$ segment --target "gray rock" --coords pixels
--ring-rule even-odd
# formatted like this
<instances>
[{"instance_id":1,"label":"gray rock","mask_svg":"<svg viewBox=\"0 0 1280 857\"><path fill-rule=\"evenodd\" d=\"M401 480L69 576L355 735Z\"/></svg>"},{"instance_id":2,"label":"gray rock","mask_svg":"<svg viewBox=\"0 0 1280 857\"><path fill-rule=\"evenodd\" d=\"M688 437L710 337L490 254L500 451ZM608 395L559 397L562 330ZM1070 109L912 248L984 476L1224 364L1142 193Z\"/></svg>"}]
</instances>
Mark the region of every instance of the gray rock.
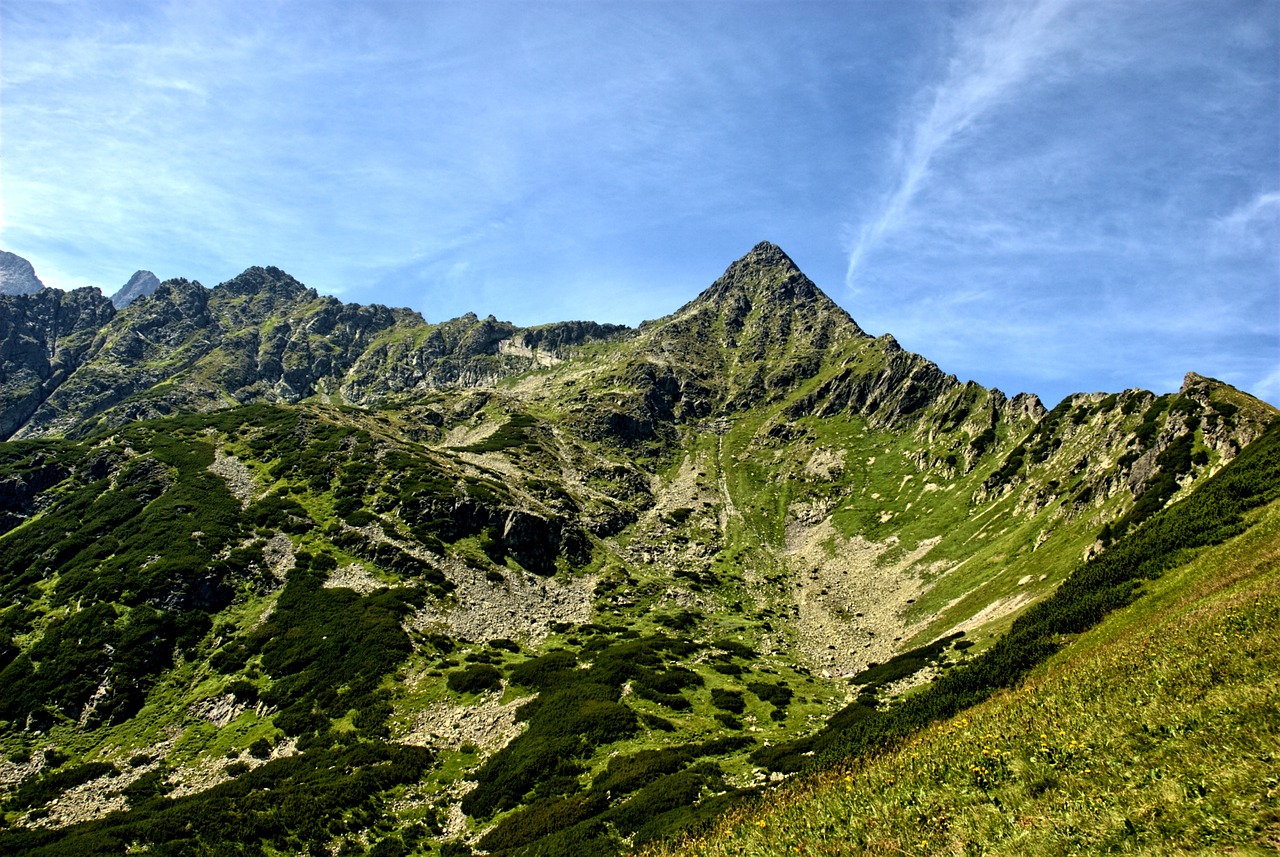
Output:
<instances>
[{"instance_id":1,"label":"gray rock","mask_svg":"<svg viewBox=\"0 0 1280 857\"><path fill-rule=\"evenodd\" d=\"M96 289L87 288L66 292L45 288L33 294L0 295L0 438L7 438L23 425L82 364L87 356L93 352L98 332L115 314L114 306Z\"/></svg>"},{"instance_id":2,"label":"gray rock","mask_svg":"<svg viewBox=\"0 0 1280 857\"><path fill-rule=\"evenodd\" d=\"M138 299L152 294L160 286L160 281L153 272L139 269L128 282L112 295L111 300L116 309L121 309Z\"/></svg>"},{"instance_id":3,"label":"gray rock","mask_svg":"<svg viewBox=\"0 0 1280 857\"><path fill-rule=\"evenodd\" d=\"M22 295L33 294L46 287L36 275L33 267L29 261L15 254L5 251L0 251L0 295Z\"/></svg>"}]
</instances>

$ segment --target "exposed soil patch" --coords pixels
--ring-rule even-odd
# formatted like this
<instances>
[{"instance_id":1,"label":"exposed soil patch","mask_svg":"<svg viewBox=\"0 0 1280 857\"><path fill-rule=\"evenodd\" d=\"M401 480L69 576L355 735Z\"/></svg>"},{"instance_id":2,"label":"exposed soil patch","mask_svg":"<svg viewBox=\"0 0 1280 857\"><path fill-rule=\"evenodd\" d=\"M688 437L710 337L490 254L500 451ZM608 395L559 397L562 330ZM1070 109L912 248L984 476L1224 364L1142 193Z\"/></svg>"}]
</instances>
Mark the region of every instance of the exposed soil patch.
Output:
<instances>
[{"instance_id":1,"label":"exposed soil patch","mask_svg":"<svg viewBox=\"0 0 1280 857\"><path fill-rule=\"evenodd\" d=\"M813 526L795 522L788 526L785 558L794 571L790 585L794 608L798 650L828 677L858 673L871 662L882 662L898 652L901 639L909 636L914 629L903 617L910 604L924 592L917 564L939 540L929 540L891 560L885 557L897 544L896 537L878 544L857 536L845 539L827 519Z\"/></svg>"},{"instance_id":2,"label":"exposed soil patch","mask_svg":"<svg viewBox=\"0 0 1280 857\"><path fill-rule=\"evenodd\" d=\"M430 604L417 611L409 620L409 626L417 631L432 628L443 629L453 636L475 642L502 638L520 640L536 645L549 636L553 623L584 624L591 621L593 593L598 578L586 576L565 579L536 577L512 570L503 571L505 579L499 582L489 580L484 572L459 562L450 562L443 565L445 573L455 585L456 604Z\"/></svg>"},{"instance_id":3,"label":"exposed soil patch","mask_svg":"<svg viewBox=\"0 0 1280 857\"><path fill-rule=\"evenodd\" d=\"M362 596L388 585L374 576L368 569L358 564L351 564L335 570L330 574L323 585L326 588L349 588Z\"/></svg>"},{"instance_id":4,"label":"exposed soil patch","mask_svg":"<svg viewBox=\"0 0 1280 857\"><path fill-rule=\"evenodd\" d=\"M152 761L139 766L129 766L121 759L112 760L120 772L115 775L105 775L72 788L50 801L45 807L50 814L31 823L30 827L59 828L103 817L109 813L127 808L127 799L119 794L124 788L160 765L163 758L176 742L172 738L151 747ZM39 771L38 765L33 771Z\"/></svg>"},{"instance_id":5,"label":"exposed soil patch","mask_svg":"<svg viewBox=\"0 0 1280 857\"><path fill-rule=\"evenodd\" d=\"M524 697L504 704L499 702L501 694L495 693L485 696L478 704L467 706L444 702L436 703L418 713L408 731L394 739L403 743L456 750L469 743L487 754L502 748L522 732L528 724L516 721L516 708L530 700Z\"/></svg>"},{"instance_id":6,"label":"exposed soil patch","mask_svg":"<svg viewBox=\"0 0 1280 857\"><path fill-rule=\"evenodd\" d=\"M238 702L235 696L231 694L224 695L200 701L189 706L188 711L191 715L207 721L220 728L227 725L247 709L243 703Z\"/></svg>"},{"instance_id":7,"label":"exposed soil patch","mask_svg":"<svg viewBox=\"0 0 1280 857\"><path fill-rule=\"evenodd\" d=\"M224 453L219 449L215 449L213 464L209 465L208 470L221 477L226 484L228 489L240 502L243 507L247 507L256 497L257 493L252 471L243 463L237 459Z\"/></svg>"},{"instance_id":8,"label":"exposed soil patch","mask_svg":"<svg viewBox=\"0 0 1280 857\"><path fill-rule=\"evenodd\" d=\"M295 558L292 543L288 537L281 533L276 533L267 543L263 549L263 555L273 575L282 582L287 575L288 571L295 566Z\"/></svg>"},{"instance_id":9,"label":"exposed soil patch","mask_svg":"<svg viewBox=\"0 0 1280 857\"><path fill-rule=\"evenodd\" d=\"M292 738L273 748L268 760L260 760L246 754L237 759L217 758L206 759L191 767L180 769L169 778L175 785L174 789L169 793L169 797L176 798L204 791L228 779L224 769L234 762L244 762L251 770L271 760L294 755L297 751L296 746L296 739Z\"/></svg>"},{"instance_id":10,"label":"exposed soil patch","mask_svg":"<svg viewBox=\"0 0 1280 857\"><path fill-rule=\"evenodd\" d=\"M36 754L27 761L20 764L12 762L7 759L0 758L0 785L11 786L39 772L44 766L43 756Z\"/></svg>"},{"instance_id":11,"label":"exposed soil patch","mask_svg":"<svg viewBox=\"0 0 1280 857\"><path fill-rule=\"evenodd\" d=\"M999 599L988 605L968 619L954 627L953 631L971 631L997 619L1004 617L1018 610L1036 600L1035 596L1030 593L1020 593Z\"/></svg>"}]
</instances>

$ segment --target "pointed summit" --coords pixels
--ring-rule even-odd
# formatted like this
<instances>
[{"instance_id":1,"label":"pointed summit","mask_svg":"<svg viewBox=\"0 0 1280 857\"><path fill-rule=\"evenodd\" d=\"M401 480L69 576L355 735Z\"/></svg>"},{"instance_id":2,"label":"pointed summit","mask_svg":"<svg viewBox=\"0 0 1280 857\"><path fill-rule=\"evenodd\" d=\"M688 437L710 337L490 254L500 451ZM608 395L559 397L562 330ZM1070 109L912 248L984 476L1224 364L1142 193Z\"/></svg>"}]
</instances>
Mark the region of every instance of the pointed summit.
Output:
<instances>
[{"instance_id":1,"label":"pointed summit","mask_svg":"<svg viewBox=\"0 0 1280 857\"><path fill-rule=\"evenodd\" d=\"M37 276L31 263L27 260L15 254L5 251L0 251L0 294L17 295L35 294L45 287Z\"/></svg>"},{"instance_id":2,"label":"pointed summit","mask_svg":"<svg viewBox=\"0 0 1280 857\"><path fill-rule=\"evenodd\" d=\"M732 265L753 265L767 267L786 267L798 271L798 267L780 247L768 241L761 241L740 259Z\"/></svg>"},{"instance_id":3,"label":"pointed summit","mask_svg":"<svg viewBox=\"0 0 1280 857\"><path fill-rule=\"evenodd\" d=\"M782 317L804 324L819 323L824 327L834 324L855 336L866 336L851 317L806 276L783 250L771 242L763 241L727 268L724 274L692 301L677 311L674 317L680 317L692 312L712 311L721 317L728 330L735 331L742 328L750 315L759 320Z\"/></svg>"},{"instance_id":4,"label":"pointed summit","mask_svg":"<svg viewBox=\"0 0 1280 857\"><path fill-rule=\"evenodd\" d=\"M760 242L752 250L729 266L723 275L697 298L693 303L722 301L734 295L740 295L753 305L761 300L780 302L808 302L819 296L826 297L800 270L781 248L769 242Z\"/></svg>"},{"instance_id":5,"label":"pointed summit","mask_svg":"<svg viewBox=\"0 0 1280 857\"><path fill-rule=\"evenodd\" d=\"M672 366L681 397L702 403L709 411L725 413L783 396L814 375L830 356L855 340L870 339L845 311L820 290L777 245L763 241L734 263L705 291L671 315L643 325L636 346L644 355L643 363L621 383L639 387L638 375L650 371L649 362Z\"/></svg>"},{"instance_id":6,"label":"pointed summit","mask_svg":"<svg viewBox=\"0 0 1280 857\"><path fill-rule=\"evenodd\" d=\"M315 299L317 294L281 269L273 266L262 267L254 266L247 269L238 276L215 287L220 297L226 296L260 298L264 297L279 300Z\"/></svg>"},{"instance_id":7,"label":"pointed summit","mask_svg":"<svg viewBox=\"0 0 1280 857\"><path fill-rule=\"evenodd\" d=\"M116 309L121 309L138 299L152 294L161 283L153 272L145 270L139 270L132 275L128 282L112 295L111 300Z\"/></svg>"}]
</instances>

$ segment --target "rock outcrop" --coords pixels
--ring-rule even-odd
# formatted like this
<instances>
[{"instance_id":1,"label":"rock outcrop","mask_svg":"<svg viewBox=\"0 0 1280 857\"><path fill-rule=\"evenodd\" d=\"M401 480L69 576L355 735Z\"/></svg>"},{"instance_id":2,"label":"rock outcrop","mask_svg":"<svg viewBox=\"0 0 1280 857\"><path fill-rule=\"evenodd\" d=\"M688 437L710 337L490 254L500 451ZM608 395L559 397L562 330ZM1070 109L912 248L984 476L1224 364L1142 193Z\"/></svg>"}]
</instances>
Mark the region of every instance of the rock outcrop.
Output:
<instances>
[{"instance_id":1,"label":"rock outcrop","mask_svg":"<svg viewBox=\"0 0 1280 857\"><path fill-rule=\"evenodd\" d=\"M34 294L42 289L44 285L37 276L31 263L22 257L7 251L0 251L0 295L21 295Z\"/></svg>"},{"instance_id":2,"label":"rock outcrop","mask_svg":"<svg viewBox=\"0 0 1280 857\"><path fill-rule=\"evenodd\" d=\"M152 271L138 270L127 283L111 296L112 303L118 309L122 309L137 299L148 296L154 292L160 285L160 281Z\"/></svg>"},{"instance_id":3,"label":"rock outcrop","mask_svg":"<svg viewBox=\"0 0 1280 857\"><path fill-rule=\"evenodd\" d=\"M96 289L87 288L66 292L44 288L33 294L0 295L0 438L7 438L28 421L93 352L99 331L115 316L114 306Z\"/></svg>"}]
</instances>

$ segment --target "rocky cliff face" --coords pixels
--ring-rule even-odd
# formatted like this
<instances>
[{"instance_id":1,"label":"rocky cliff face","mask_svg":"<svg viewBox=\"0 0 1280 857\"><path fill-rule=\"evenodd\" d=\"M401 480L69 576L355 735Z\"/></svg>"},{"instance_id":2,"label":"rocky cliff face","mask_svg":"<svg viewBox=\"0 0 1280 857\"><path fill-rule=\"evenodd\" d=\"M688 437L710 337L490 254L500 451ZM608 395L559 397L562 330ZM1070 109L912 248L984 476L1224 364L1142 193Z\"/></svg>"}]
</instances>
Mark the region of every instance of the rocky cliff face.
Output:
<instances>
[{"instance_id":1,"label":"rocky cliff face","mask_svg":"<svg viewBox=\"0 0 1280 857\"><path fill-rule=\"evenodd\" d=\"M702 377L719 379L717 409L729 411L748 408L761 401L775 400L817 374L831 358L848 345L868 338L850 316L830 299L776 246L764 241L735 263L701 295L671 316L654 324L649 333L649 352L657 362L699 364Z\"/></svg>"},{"instance_id":2,"label":"rocky cliff face","mask_svg":"<svg viewBox=\"0 0 1280 857\"><path fill-rule=\"evenodd\" d=\"M668 445L678 436L678 426L714 416L726 416L780 400L819 374L849 348L869 339L846 313L811 282L777 246L764 241L739 260L699 296L669 316L644 324L613 360L586 369L592 381L578 385L578 392L567 397L572 403L571 421L588 436L633 447L654 443Z\"/></svg>"},{"instance_id":3,"label":"rocky cliff face","mask_svg":"<svg viewBox=\"0 0 1280 857\"><path fill-rule=\"evenodd\" d=\"M35 413L82 364L93 351L97 335L115 314L113 306L98 290L85 288L69 292L46 289L27 295L0 295L0 437L8 437L29 421Z\"/></svg>"},{"instance_id":4,"label":"rocky cliff face","mask_svg":"<svg viewBox=\"0 0 1280 857\"><path fill-rule=\"evenodd\" d=\"M473 314L432 326L413 311L347 304L318 294L277 268L254 268L212 289L179 278L156 286L146 300L128 300L118 314L107 310L78 319L78 348L62 350L56 372L26 343L60 338L62 323L36 298L14 298L14 323L0 329L0 349L9 356L6 370L16 386L4 394L23 404L6 410L1 437L31 437L82 433L103 421L113 425L180 411L217 409L234 402L274 401L295 402L314 397L364 405L391 394L448 387L485 385L530 367L550 356L560 359L578 345L622 336L625 327L576 322L524 330L490 317L481 320ZM40 379L39 392L32 392L31 377ZM505 347L518 340L523 347Z\"/></svg>"},{"instance_id":5,"label":"rocky cliff face","mask_svg":"<svg viewBox=\"0 0 1280 857\"><path fill-rule=\"evenodd\" d=\"M29 261L15 254L5 251L0 251L0 295L20 295L33 294L45 287L36 275L33 267Z\"/></svg>"},{"instance_id":6,"label":"rocky cliff face","mask_svg":"<svg viewBox=\"0 0 1280 857\"><path fill-rule=\"evenodd\" d=\"M983 400L988 421L972 427L974 436L1010 425L1023 432L1046 412L1035 397L1021 394L1010 402L1001 392L976 387L965 393L957 380L923 357L904 351L890 335L874 339L797 268L781 249L765 241L732 265L703 293L668 317L646 323L611 361L583 368L591 382L574 381L574 393L557 389L545 395L570 401L573 423L588 436L634 448L648 444L671 445L679 435L679 427L710 418L726 419L762 408L783 407L779 419L860 417L875 427L908 430L918 425L972 423L976 417L975 395Z\"/></svg>"},{"instance_id":7,"label":"rocky cliff face","mask_svg":"<svg viewBox=\"0 0 1280 857\"><path fill-rule=\"evenodd\" d=\"M130 278L128 282L112 295L111 300L114 306L118 309L123 308L139 298L148 296L153 293L161 283L154 273L144 270L139 270Z\"/></svg>"}]
</instances>

